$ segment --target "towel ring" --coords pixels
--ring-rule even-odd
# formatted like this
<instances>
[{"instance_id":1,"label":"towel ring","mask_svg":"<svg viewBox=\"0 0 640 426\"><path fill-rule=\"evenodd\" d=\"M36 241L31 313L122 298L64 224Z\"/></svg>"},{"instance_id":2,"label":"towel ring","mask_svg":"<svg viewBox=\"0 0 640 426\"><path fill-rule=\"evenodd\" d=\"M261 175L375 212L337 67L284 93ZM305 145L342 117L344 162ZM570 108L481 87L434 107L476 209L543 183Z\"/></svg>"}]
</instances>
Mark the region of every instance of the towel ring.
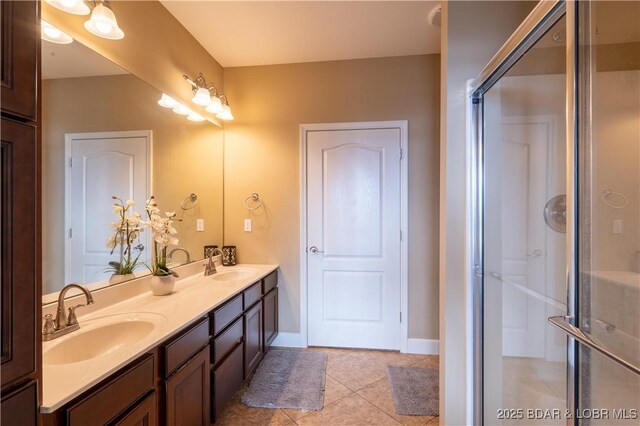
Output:
<instances>
[{"instance_id":1,"label":"towel ring","mask_svg":"<svg viewBox=\"0 0 640 426\"><path fill-rule=\"evenodd\" d=\"M243 202L244 206L247 210L252 211L257 209L262 206L262 201L258 193L252 193L252 194L246 197ZM247 204L249 200L253 200L253 202L258 203L252 207L251 207Z\"/></svg>"},{"instance_id":2,"label":"towel ring","mask_svg":"<svg viewBox=\"0 0 640 426\"><path fill-rule=\"evenodd\" d=\"M603 192L603 193L601 197L604 204L612 208L618 209L622 209L628 205L628 199L622 194L608 189ZM617 204L614 204L608 201L607 202L607 197L611 195L612 196L616 196L621 199L621 203Z\"/></svg>"},{"instance_id":3,"label":"towel ring","mask_svg":"<svg viewBox=\"0 0 640 426\"><path fill-rule=\"evenodd\" d=\"M198 203L198 196L194 193L192 193L188 196L181 202L180 207L183 211L185 210L189 210L195 207ZM189 207L185 207L185 203L187 206L190 201L192 203Z\"/></svg>"}]
</instances>

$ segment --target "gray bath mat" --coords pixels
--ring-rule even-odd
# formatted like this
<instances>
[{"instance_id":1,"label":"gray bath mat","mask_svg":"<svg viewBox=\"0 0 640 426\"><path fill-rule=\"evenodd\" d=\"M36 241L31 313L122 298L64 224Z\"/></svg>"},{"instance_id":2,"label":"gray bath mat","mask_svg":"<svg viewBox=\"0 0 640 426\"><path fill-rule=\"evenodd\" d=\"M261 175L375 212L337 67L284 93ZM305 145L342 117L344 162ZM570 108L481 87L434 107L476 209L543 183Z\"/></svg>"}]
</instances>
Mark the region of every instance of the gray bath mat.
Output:
<instances>
[{"instance_id":1,"label":"gray bath mat","mask_svg":"<svg viewBox=\"0 0 640 426\"><path fill-rule=\"evenodd\" d=\"M432 368L387 366L388 378L392 391L395 409L397 414L404 415L437 416L439 412L439 374L438 369Z\"/></svg>"},{"instance_id":2,"label":"gray bath mat","mask_svg":"<svg viewBox=\"0 0 640 426\"><path fill-rule=\"evenodd\" d=\"M321 410L324 402L325 376L327 361L327 354L320 352L284 350L270 350L261 363L252 379L248 389L241 399L244 404L252 407L273 408L287 408L309 410Z\"/></svg>"}]
</instances>

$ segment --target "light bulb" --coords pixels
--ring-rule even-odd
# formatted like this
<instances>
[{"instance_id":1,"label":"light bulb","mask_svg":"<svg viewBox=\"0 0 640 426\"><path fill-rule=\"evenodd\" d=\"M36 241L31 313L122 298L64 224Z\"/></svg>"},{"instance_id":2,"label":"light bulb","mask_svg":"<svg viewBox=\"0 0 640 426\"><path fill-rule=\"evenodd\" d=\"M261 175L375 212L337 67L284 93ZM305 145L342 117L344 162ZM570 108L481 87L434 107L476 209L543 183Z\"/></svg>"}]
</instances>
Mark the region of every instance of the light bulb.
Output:
<instances>
[{"instance_id":1,"label":"light bulb","mask_svg":"<svg viewBox=\"0 0 640 426\"><path fill-rule=\"evenodd\" d=\"M196 92L192 99L193 102L198 105L203 106L208 106L211 102L211 97L208 89L200 87Z\"/></svg>"},{"instance_id":2,"label":"light bulb","mask_svg":"<svg viewBox=\"0 0 640 426\"><path fill-rule=\"evenodd\" d=\"M79 15L86 15L90 13L90 9L84 1L80 0L45 0L45 2L58 9L68 13Z\"/></svg>"},{"instance_id":3,"label":"light bulb","mask_svg":"<svg viewBox=\"0 0 640 426\"><path fill-rule=\"evenodd\" d=\"M96 21L95 26L98 31L103 34L107 34L111 31L113 27L108 23L103 22L99 21Z\"/></svg>"},{"instance_id":4,"label":"light bulb","mask_svg":"<svg viewBox=\"0 0 640 426\"><path fill-rule=\"evenodd\" d=\"M174 99L165 94L162 94L161 98L158 102L158 106L159 105L165 108L175 108L178 104Z\"/></svg>"},{"instance_id":5,"label":"light bulb","mask_svg":"<svg viewBox=\"0 0 640 426\"><path fill-rule=\"evenodd\" d=\"M187 119L191 121L198 122L204 121L205 119L204 117L196 113L193 112L187 116Z\"/></svg>"},{"instance_id":6,"label":"light bulb","mask_svg":"<svg viewBox=\"0 0 640 426\"><path fill-rule=\"evenodd\" d=\"M206 111L215 114L222 112L223 108L221 100L217 96L213 96L211 100L211 103L207 106Z\"/></svg>"},{"instance_id":7,"label":"light bulb","mask_svg":"<svg viewBox=\"0 0 640 426\"><path fill-rule=\"evenodd\" d=\"M183 105L178 103L173 109L173 112L180 115L187 115L192 114L192 111L187 107Z\"/></svg>"},{"instance_id":8,"label":"light bulb","mask_svg":"<svg viewBox=\"0 0 640 426\"><path fill-rule=\"evenodd\" d=\"M79 2L78 0L59 0L60 3L66 7L72 7L76 6Z\"/></svg>"}]
</instances>

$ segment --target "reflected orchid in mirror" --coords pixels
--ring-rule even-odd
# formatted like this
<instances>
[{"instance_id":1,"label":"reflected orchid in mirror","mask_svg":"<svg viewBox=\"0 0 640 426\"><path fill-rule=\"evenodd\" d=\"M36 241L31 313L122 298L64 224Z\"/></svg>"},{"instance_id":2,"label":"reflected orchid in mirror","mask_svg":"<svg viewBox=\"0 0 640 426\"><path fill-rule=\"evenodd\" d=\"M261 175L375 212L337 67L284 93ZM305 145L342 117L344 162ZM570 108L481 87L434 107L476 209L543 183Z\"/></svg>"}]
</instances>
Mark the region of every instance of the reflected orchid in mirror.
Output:
<instances>
[{"instance_id":1,"label":"reflected orchid in mirror","mask_svg":"<svg viewBox=\"0 0 640 426\"><path fill-rule=\"evenodd\" d=\"M162 215L153 196L147 201L146 208L148 219L144 222L150 230L153 241L153 250L150 263L148 267L152 275L157 276L178 275L167 267L167 247L178 245L177 231L173 226L173 220L176 216L176 212L166 212Z\"/></svg>"},{"instance_id":2,"label":"reflected orchid in mirror","mask_svg":"<svg viewBox=\"0 0 640 426\"><path fill-rule=\"evenodd\" d=\"M111 255L119 245L120 249L120 258L119 262L115 261L109 262L109 270L113 271L113 275L125 275L132 274L134 270L138 265L138 261L145 246L139 243L139 238L140 234L143 230L143 222L140 213L132 211L135 202L131 200L124 201L115 195L111 197L115 201L113 205L113 210L119 219L111 224L113 232L106 244L111 250Z\"/></svg>"}]
</instances>

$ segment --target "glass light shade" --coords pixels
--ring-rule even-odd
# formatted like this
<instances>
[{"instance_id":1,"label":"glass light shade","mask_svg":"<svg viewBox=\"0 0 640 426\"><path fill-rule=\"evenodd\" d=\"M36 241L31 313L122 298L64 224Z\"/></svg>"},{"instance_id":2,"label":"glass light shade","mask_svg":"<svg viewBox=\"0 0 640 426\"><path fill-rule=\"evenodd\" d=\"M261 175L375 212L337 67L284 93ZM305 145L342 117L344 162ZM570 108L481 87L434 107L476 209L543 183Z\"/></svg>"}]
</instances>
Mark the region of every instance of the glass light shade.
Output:
<instances>
[{"instance_id":1,"label":"glass light shade","mask_svg":"<svg viewBox=\"0 0 640 426\"><path fill-rule=\"evenodd\" d=\"M204 117L196 113L193 112L187 116L187 119L191 121L198 122L204 121L205 119Z\"/></svg>"},{"instance_id":2,"label":"glass light shade","mask_svg":"<svg viewBox=\"0 0 640 426\"><path fill-rule=\"evenodd\" d=\"M221 100L216 96L215 96L211 98L211 103L207 106L206 111L211 113L213 114L217 114L223 111L223 106Z\"/></svg>"},{"instance_id":3,"label":"glass light shade","mask_svg":"<svg viewBox=\"0 0 640 426\"><path fill-rule=\"evenodd\" d=\"M58 9L68 13L79 15L87 15L90 13L90 9L84 1L80 0L45 0L46 3Z\"/></svg>"},{"instance_id":4,"label":"glass light shade","mask_svg":"<svg viewBox=\"0 0 640 426\"><path fill-rule=\"evenodd\" d=\"M59 44L69 44L73 42L73 38L47 22L43 20L41 22L41 38L46 41Z\"/></svg>"},{"instance_id":5,"label":"glass light shade","mask_svg":"<svg viewBox=\"0 0 640 426\"><path fill-rule=\"evenodd\" d=\"M223 108L222 112L218 113L216 116L221 119L227 121L233 120L235 118L234 117L231 112L231 107L230 109L229 105L224 105Z\"/></svg>"},{"instance_id":6,"label":"glass light shade","mask_svg":"<svg viewBox=\"0 0 640 426\"><path fill-rule=\"evenodd\" d=\"M173 112L180 115L188 115L192 114L192 111L187 107L183 105L178 103L173 109Z\"/></svg>"},{"instance_id":7,"label":"glass light shade","mask_svg":"<svg viewBox=\"0 0 640 426\"><path fill-rule=\"evenodd\" d=\"M112 10L102 4L97 4L93 10L90 19L84 23L86 29L93 34L106 39L116 40L124 38L124 32L119 28L114 14Z\"/></svg>"},{"instance_id":8,"label":"glass light shade","mask_svg":"<svg viewBox=\"0 0 640 426\"><path fill-rule=\"evenodd\" d=\"M192 100L195 104L202 106L207 106L212 102L211 97L208 89L204 88L199 88L196 92Z\"/></svg>"},{"instance_id":9,"label":"glass light shade","mask_svg":"<svg viewBox=\"0 0 640 426\"><path fill-rule=\"evenodd\" d=\"M159 105L165 108L175 108L178 104L174 99L165 94L162 94L162 98L158 101L158 105Z\"/></svg>"}]
</instances>

